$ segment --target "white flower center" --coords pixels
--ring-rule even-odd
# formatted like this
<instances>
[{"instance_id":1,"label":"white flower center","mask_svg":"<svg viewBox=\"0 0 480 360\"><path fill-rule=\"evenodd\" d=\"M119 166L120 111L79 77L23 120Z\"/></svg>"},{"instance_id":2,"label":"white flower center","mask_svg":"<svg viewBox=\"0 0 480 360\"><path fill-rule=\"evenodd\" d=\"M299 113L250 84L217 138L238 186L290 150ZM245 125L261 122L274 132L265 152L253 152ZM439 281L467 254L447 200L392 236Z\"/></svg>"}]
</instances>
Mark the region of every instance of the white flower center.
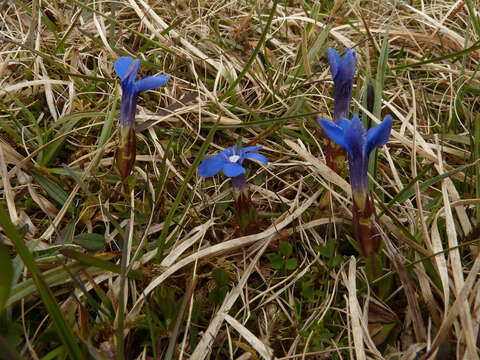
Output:
<instances>
[{"instance_id":1,"label":"white flower center","mask_svg":"<svg viewBox=\"0 0 480 360\"><path fill-rule=\"evenodd\" d=\"M240 158L241 157L237 155L233 155L229 157L229 161L232 163L237 163L237 162Z\"/></svg>"}]
</instances>

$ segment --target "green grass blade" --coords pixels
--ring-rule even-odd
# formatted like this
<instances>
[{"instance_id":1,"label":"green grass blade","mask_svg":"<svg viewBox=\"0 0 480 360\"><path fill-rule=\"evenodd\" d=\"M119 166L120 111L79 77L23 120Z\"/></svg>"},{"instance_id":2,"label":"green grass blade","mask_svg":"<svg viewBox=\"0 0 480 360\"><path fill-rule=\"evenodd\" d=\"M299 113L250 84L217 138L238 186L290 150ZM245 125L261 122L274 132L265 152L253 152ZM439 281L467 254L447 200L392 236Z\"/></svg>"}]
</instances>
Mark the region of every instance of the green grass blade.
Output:
<instances>
[{"instance_id":1,"label":"green grass blade","mask_svg":"<svg viewBox=\"0 0 480 360\"><path fill-rule=\"evenodd\" d=\"M476 163L475 169L476 175L476 197L480 199L480 161L478 161L480 157L480 115L477 114L474 123L474 138L475 140L473 154L474 152L474 160ZM476 215L477 219L477 223L480 223L480 204L476 204L477 213Z\"/></svg>"},{"instance_id":2,"label":"green grass blade","mask_svg":"<svg viewBox=\"0 0 480 360\"><path fill-rule=\"evenodd\" d=\"M22 359L10 345L3 336L0 336L0 354L2 354L2 359L7 360L18 360Z\"/></svg>"},{"instance_id":3,"label":"green grass blade","mask_svg":"<svg viewBox=\"0 0 480 360\"><path fill-rule=\"evenodd\" d=\"M18 143L22 143L22 138L9 124L2 116L0 119L0 128L1 128ZM14 123L18 123L18 121L14 112L10 111L7 107L2 104L0 104L0 108L4 113L9 115L9 117Z\"/></svg>"},{"instance_id":4,"label":"green grass blade","mask_svg":"<svg viewBox=\"0 0 480 360\"><path fill-rule=\"evenodd\" d=\"M421 66L426 64L435 63L439 63L444 60L452 59L452 63L453 63L457 60L453 60L454 59L463 56L480 49L480 41L477 41L470 47L466 49L446 55L439 57L410 64L403 65L395 67L391 69L392 71L397 70Z\"/></svg>"},{"instance_id":5,"label":"green grass blade","mask_svg":"<svg viewBox=\"0 0 480 360\"><path fill-rule=\"evenodd\" d=\"M8 299L7 306L11 305L22 299L35 293L36 286L34 281L32 278L28 278L19 283L14 285L12 288L10 296ZM58 266L54 268L43 272L43 276L45 283L49 286L54 286L64 284L71 279L64 269L64 266ZM81 271L87 267L83 265L78 263L73 263L66 265L70 271L75 273Z\"/></svg>"},{"instance_id":6,"label":"green grass blade","mask_svg":"<svg viewBox=\"0 0 480 360\"><path fill-rule=\"evenodd\" d=\"M480 37L480 24L478 19L475 15L471 0L466 0L464 1L467 6L469 15L473 24L473 26L478 36ZM477 6L477 10L478 12L478 8Z\"/></svg>"},{"instance_id":7,"label":"green grass blade","mask_svg":"<svg viewBox=\"0 0 480 360\"><path fill-rule=\"evenodd\" d=\"M74 29L79 17L81 14L81 12L77 12L77 13L73 19L68 29L65 33L65 34L59 42L53 52L53 55L56 56L58 52L63 51L64 49L65 43L68 38L72 32L73 28Z\"/></svg>"},{"instance_id":8,"label":"green grass blade","mask_svg":"<svg viewBox=\"0 0 480 360\"><path fill-rule=\"evenodd\" d=\"M317 111L313 112L309 112L296 114L287 116L283 116L278 118L266 119L237 124L225 125L219 125L217 130L228 129L246 128L254 126L268 126L283 122L290 120L315 117L322 113L321 111ZM203 125L201 129L208 129L213 127L213 125ZM291 112L290 110L287 110L287 114ZM292 106L292 109L296 107Z\"/></svg>"},{"instance_id":9,"label":"green grass blade","mask_svg":"<svg viewBox=\"0 0 480 360\"><path fill-rule=\"evenodd\" d=\"M107 115L105 119L104 125L101 132L98 143L98 148L100 148L104 145L105 145L107 141L110 137L112 133L113 123L115 118L116 110L116 104L117 106L119 96L118 87L117 87L115 91L115 94L113 99L112 106Z\"/></svg>"},{"instance_id":10,"label":"green grass blade","mask_svg":"<svg viewBox=\"0 0 480 360\"><path fill-rule=\"evenodd\" d=\"M291 78L290 75L286 80L286 84L291 84L298 80L298 79L306 74L306 66L313 65L318 61L321 56L321 52L328 37L331 26L332 25L328 24L321 32L312 45L306 53L306 59L301 60L297 60L298 65L294 74ZM303 58L301 48L304 44L300 45L299 54L296 58ZM313 12L316 13L318 12L318 7L316 6ZM295 89L290 89L289 92L290 93Z\"/></svg>"},{"instance_id":11,"label":"green grass blade","mask_svg":"<svg viewBox=\"0 0 480 360\"><path fill-rule=\"evenodd\" d=\"M221 103L232 94L236 87L244 77L256 58L257 55L264 43L269 29L273 19L277 5L280 0L274 0L270 14L266 24L263 30L259 40L254 50L247 63L240 73L227 90L224 95L219 98L218 102Z\"/></svg>"},{"instance_id":12,"label":"green grass blade","mask_svg":"<svg viewBox=\"0 0 480 360\"><path fill-rule=\"evenodd\" d=\"M35 180L48 194L54 201L63 206L67 200L68 195L59 185L43 176L33 172L33 176ZM70 212L73 212L74 210L73 206L69 207Z\"/></svg>"},{"instance_id":13,"label":"green grass blade","mask_svg":"<svg viewBox=\"0 0 480 360\"><path fill-rule=\"evenodd\" d=\"M173 357L176 341L178 337L181 325L183 321L185 313L194 291L197 282L197 278L195 277L192 282L187 284L187 291L184 296L181 306L178 312L176 322L170 338L169 343L164 360L171 360Z\"/></svg>"},{"instance_id":14,"label":"green grass blade","mask_svg":"<svg viewBox=\"0 0 480 360\"><path fill-rule=\"evenodd\" d=\"M68 134L80 120L91 115L94 116L98 113L77 113L73 114L70 114L58 120L55 125L45 132L44 136L48 135L54 131L56 127L62 124L61 128L55 135L57 139L47 146L42 152L43 156L39 163L43 166L48 166L56 157L62 148L66 140L66 134ZM104 114L100 113L102 116Z\"/></svg>"},{"instance_id":15,"label":"green grass blade","mask_svg":"<svg viewBox=\"0 0 480 360\"><path fill-rule=\"evenodd\" d=\"M71 359L85 359L78 344L77 339L70 326L65 319L53 294L43 279L42 273L38 267L32 255L28 249L19 233L10 220L2 206L0 206L0 224L3 228L8 238L11 240L33 279L39 292L43 302L54 324L54 326L59 338L63 344Z\"/></svg>"},{"instance_id":16,"label":"green grass blade","mask_svg":"<svg viewBox=\"0 0 480 360\"><path fill-rule=\"evenodd\" d=\"M413 189L413 185L427 173L433 165L433 164L427 166L406 186L386 205L390 209L392 205L396 203L400 204L402 203L415 194L415 189ZM464 165L458 168L448 171L440 175L438 175L419 184L419 190L422 191L427 188L437 183L445 178L451 177L455 174L464 170L476 164L478 168L480 162L475 162L477 163ZM383 210L379 215L381 217L383 214Z\"/></svg>"},{"instance_id":17,"label":"green grass blade","mask_svg":"<svg viewBox=\"0 0 480 360\"><path fill-rule=\"evenodd\" d=\"M98 257L87 255L72 249L64 248L60 250L60 253L69 258L74 259L85 265L96 267L107 271L116 273L120 275L120 266L112 263L108 261L102 259ZM132 270L126 275L131 279L140 279L140 275L138 271Z\"/></svg>"},{"instance_id":18,"label":"green grass blade","mask_svg":"<svg viewBox=\"0 0 480 360\"><path fill-rule=\"evenodd\" d=\"M382 43L382 46L379 59L377 68L377 72L375 80L374 91L374 98L373 115L378 119L382 120L381 117L382 102L384 83L385 79L385 75L387 68L388 52L389 48L388 44L389 38L389 33L393 18L393 13L392 13L389 20ZM377 170L377 149L375 149L370 156L368 169L373 178L376 178ZM371 183L370 179L369 181L370 185Z\"/></svg>"},{"instance_id":19,"label":"green grass blade","mask_svg":"<svg viewBox=\"0 0 480 360\"><path fill-rule=\"evenodd\" d=\"M96 159L96 161L93 167L92 171L96 170L100 162L103 157L104 152L103 147L111 136L116 112L116 106L118 102L119 93L118 91L118 87L116 87L111 108L110 109L105 117L105 121L98 142L97 149L101 149L100 154Z\"/></svg>"},{"instance_id":20,"label":"green grass blade","mask_svg":"<svg viewBox=\"0 0 480 360\"><path fill-rule=\"evenodd\" d=\"M221 118L219 117L214 125L211 129L207 137L199 150L197 155L194 161L188 171L186 175L183 183L168 214L164 222L163 228L161 233L157 241L158 252L157 253L157 258L159 262L162 257L166 238L168 234L169 228L172 221L175 213L180 203L183 198L183 195L187 187L188 182L192 177L195 173L199 164L203 157L203 155L206 151L216 131Z\"/></svg>"},{"instance_id":21,"label":"green grass blade","mask_svg":"<svg viewBox=\"0 0 480 360\"><path fill-rule=\"evenodd\" d=\"M0 314L2 313L10 293L13 277L13 267L12 262L9 256L7 247L0 241Z\"/></svg>"},{"instance_id":22,"label":"green grass blade","mask_svg":"<svg viewBox=\"0 0 480 360\"><path fill-rule=\"evenodd\" d=\"M30 131L25 131L25 136L27 140L31 141L35 141L38 146L41 146L45 144L44 139L42 135L42 131L39 126L33 114L17 97L12 94L8 94L15 102L20 109L23 116L37 132L37 138L33 137ZM16 120L16 124L20 131L26 127L21 123ZM41 152L38 156L40 157Z\"/></svg>"},{"instance_id":23,"label":"green grass blade","mask_svg":"<svg viewBox=\"0 0 480 360\"><path fill-rule=\"evenodd\" d=\"M100 207L101 207L103 212L119 233L122 238L124 237L124 231L117 220L115 218L105 206L99 202L97 198L91 193L86 185L82 180L79 173L74 171L65 165L63 165L63 169L65 173L73 179L74 179L76 183L80 186L85 195L95 204ZM93 160L96 161L96 159ZM134 238L135 240L135 235Z\"/></svg>"},{"instance_id":24,"label":"green grass blade","mask_svg":"<svg viewBox=\"0 0 480 360\"><path fill-rule=\"evenodd\" d=\"M108 16L101 12L94 9L85 4L85 2L77 0L72 0L76 5L88 11L104 18L110 22L124 29L129 31L133 34L138 36L145 41L150 43L155 46L155 47L173 55L177 55L173 51L159 42L152 39L141 32L135 30L118 21L110 16Z\"/></svg>"},{"instance_id":25,"label":"green grass blade","mask_svg":"<svg viewBox=\"0 0 480 360\"><path fill-rule=\"evenodd\" d=\"M125 236L123 239L123 243L120 273L120 287L118 297L119 298L116 317L117 322L116 331L116 342L117 340L116 348L117 352L116 354L118 360L123 360L125 357L125 341L124 337L125 319L125 313L126 307L125 300L125 286L127 267L127 259L129 255L128 251L129 247L127 246L128 240L130 236L134 231L134 222L131 218L127 224L128 231L125 232Z\"/></svg>"},{"instance_id":26,"label":"green grass blade","mask_svg":"<svg viewBox=\"0 0 480 360\"><path fill-rule=\"evenodd\" d=\"M389 38L389 33L393 18L393 14L392 14L386 29L385 35L382 42L382 46L377 68L376 79L375 77L374 95L375 93L374 100L373 115L379 119L380 119L381 115L382 99L384 83L385 79L385 75L387 68L388 52L389 48L388 44Z\"/></svg>"}]
</instances>

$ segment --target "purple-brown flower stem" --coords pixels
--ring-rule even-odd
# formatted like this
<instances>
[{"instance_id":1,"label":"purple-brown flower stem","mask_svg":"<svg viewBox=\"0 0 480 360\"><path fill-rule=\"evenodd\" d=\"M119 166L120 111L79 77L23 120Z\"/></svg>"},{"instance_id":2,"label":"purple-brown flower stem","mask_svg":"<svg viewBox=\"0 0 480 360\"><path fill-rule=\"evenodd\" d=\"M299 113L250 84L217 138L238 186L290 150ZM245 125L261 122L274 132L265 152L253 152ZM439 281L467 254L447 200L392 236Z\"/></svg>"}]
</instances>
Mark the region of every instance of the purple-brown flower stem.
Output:
<instances>
[{"instance_id":1,"label":"purple-brown flower stem","mask_svg":"<svg viewBox=\"0 0 480 360\"><path fill-rule=\"evenodd\" d=\"M257 220L257 212L252 202L248 185L244 173L231 178L232 184L232 193L234 201L234 210L236 219L242 234L245 235L256 233L258 229Z\"/></svg>"},{"instance_id":2,"label":"purple-brown flower stem","mask_svg":"<svg viewBox=\"0 0 480 360\"><path fill-rule=\"evenodd\" d=\"M353 194L353 227L355 237L360 247L360 249L367 262L367 267L370 278L373 280L377 278L377 254L380 247L380 235L375 225L376 217L376 212L374 203L369 192L359 193Z\"/></svg>"},{"instance_id":3,"label":"purple-brown flower stem","mask_svg":"<svg viewBox=\"0 0 480 360\"><path fill-rule=\"evenodd\" d=\"M135 131L133 127L125 127L121 126L119 134L119 144L117 150L115 154L115 158L120 174L121 179L125 189L128 193L128 185L126 179L130 174L133 168L135 162L136 154L136 138Z\"/></svg>"}]
</instances>

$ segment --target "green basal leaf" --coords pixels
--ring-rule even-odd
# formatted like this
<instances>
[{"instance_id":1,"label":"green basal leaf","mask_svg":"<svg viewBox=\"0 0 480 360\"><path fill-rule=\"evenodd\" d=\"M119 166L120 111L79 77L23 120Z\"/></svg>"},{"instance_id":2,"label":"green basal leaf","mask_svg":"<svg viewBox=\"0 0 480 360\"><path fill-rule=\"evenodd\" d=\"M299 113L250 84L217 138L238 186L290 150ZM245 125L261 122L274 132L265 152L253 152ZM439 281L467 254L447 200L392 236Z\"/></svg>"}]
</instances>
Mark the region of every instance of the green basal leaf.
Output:
<instances>
[{"instance_id":1,"label":"green basal leaf","mask_svg":"<svg viewBox=\"0 0 480 360\"><path fill-rule=\"evenodd\" d=\"M90 251L97 251L102 250L105 244L105 239L104 235L103 235L91 233L89 234L82 234L75 236L74 241L77 244Z\"/></svg>"}]
</instances>

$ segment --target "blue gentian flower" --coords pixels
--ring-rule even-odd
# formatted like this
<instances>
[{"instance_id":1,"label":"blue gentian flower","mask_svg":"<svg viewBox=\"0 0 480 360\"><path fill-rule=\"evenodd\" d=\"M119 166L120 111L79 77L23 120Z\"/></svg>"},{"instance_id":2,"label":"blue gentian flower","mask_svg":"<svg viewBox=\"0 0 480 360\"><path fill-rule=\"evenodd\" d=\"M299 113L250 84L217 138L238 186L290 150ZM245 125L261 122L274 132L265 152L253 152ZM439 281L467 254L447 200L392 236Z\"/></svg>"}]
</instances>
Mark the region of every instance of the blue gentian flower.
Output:
<instances>
[{"instance_id":1,"label":"blue gentian flower","mask_svg":"<svg viewBox=\"0 0 480 360\"><path fill-rule=\"evenodd\" d=\"M140 92L157 88L165 85L168 81L170 77L165 75L152 76L136 81L135 82L140 65L140 61L127 56L128 57L122 57L115 61L114 68L116 73L122 81L121 84L123 92L122 96L120 114L120 127L134 127L135 123L135 114L137 97Z\"/></svg>"},{"instance_id":2,"label":"blue gentian flower","mask_svg":"<svg viewBox=\"0 0 480 360\"><path fill-rule=\"evenodd\" d=\"M163 75L148 77L135 82L140 65L140 60L129 57L121 57L115 62L114 67L115 71L120 78L123 92L120 109L120 121L119 142L115 156L116 161L125 189L129 189L125 180L130 174L133 168L136 156L136 137L134 128L135 124L136 101L137 97L140 92L156 88L165 85L169 79L169 76Z\"/></svg>"},{"instance_id":3,"label":"blue gentian flower","mask_svg":"<svg viewBox=\"0 0 480 360\"><path fill-rule=\"evenodd\" d=\"M348 48L342 60L339 55L334 49L328 48L328 57L330 65L330 69L333 79L335 87L334 98L334 122L338 121L342 118L349 118L350 108L350 103L352 95L352 85L355 72L356 58L356 52Z\"/></svg>"},{"instance_id":4,"label":"blue gentian flower","mask_svg":"<svg viewBox=\"0 0 480 360\"><path fill-rule=\"evenodd\" d=\"M348 154L350 173L350 180L352 189L352 193L354 197L358 194L366 194L368 191L368 179L367 175L369 158L370 154L375 148L386 144L390 136L392 125L392 117L388 114L381 123L367 131L360 120L356 113L351 121L344 118L340 119L336 124L324 119L318 119L319 123L328 137L338 145L346 150Z\"/></svg>"},{"instance_id":5,"label":"blue gentian flower","mask_svg":"<svg viewBox=\"0 0 480 360\"><path fill-rule=\"evenodd\" d=\"M234 203L234 211L237 223L242 235L248 235L256 232L258 229L256 208L251 200L245 174L245 168L241 165L245 159L251 159L256 160L266 165L269 162L265 156L257 152L263 146L251 146L240 149L235 145L222 151L218 155L204 159L198 166L199 176L207 178L215 175L222 170L225 175L231 178L231 187Z\"/></svg>"},{"instance_id":6,"label":"blue gentian flower","mask_svg":"<svg viewBox=\"0 0 480 360\"><path fill-rule=\"evenodd\" d=\"M232 178L238 177L240 175L245 174L245 168L241 165L245 159L251 159L256 160L266 165L268 161L264 155L257 153L258 150L262 149L262 146L252 146L239 149L238 150L236 145L221 151L218 155L204 159L198 166L199 176L207 178L215 175L222 170L225 175Z\"/></svg>"}]
</instances>

